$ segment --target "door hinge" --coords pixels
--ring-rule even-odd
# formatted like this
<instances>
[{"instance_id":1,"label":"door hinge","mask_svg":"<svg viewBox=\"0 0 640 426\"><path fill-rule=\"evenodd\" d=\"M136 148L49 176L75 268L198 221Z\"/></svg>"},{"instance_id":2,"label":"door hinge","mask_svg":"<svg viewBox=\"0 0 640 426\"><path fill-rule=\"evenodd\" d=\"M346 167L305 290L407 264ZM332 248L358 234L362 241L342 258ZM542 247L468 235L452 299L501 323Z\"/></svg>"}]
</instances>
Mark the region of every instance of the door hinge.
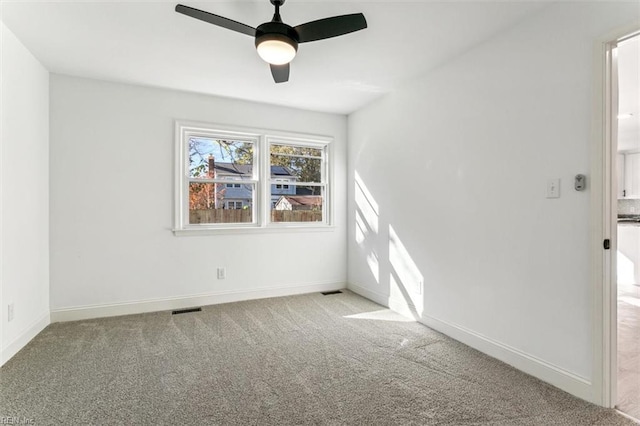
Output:
<instances>
[{"instance_id":1,"label":"door hinge","mask_svg":"<svg viewBox=\"0 0 640 426\"><path fill-rule=\"evenodd\" d=\"M603 242L603 246L605 250L609 250L610 248L610 239L605 239Z\"/></svg>"}]
</instances>

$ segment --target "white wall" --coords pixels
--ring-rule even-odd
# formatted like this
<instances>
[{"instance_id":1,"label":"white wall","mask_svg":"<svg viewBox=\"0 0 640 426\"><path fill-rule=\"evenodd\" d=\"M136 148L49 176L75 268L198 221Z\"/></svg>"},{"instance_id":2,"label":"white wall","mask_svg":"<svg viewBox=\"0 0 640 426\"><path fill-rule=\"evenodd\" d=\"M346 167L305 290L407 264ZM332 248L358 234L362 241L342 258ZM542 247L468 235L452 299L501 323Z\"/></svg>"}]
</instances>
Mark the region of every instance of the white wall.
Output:
<instances>
[{"instance_id":1,"label":"white wall","mask_svg":"<svg viewBox=\"0 0 640 426\"><path fill-rule=\"evenodd\" d=\"M573 191L573 176L579 173L590 175L590 156L594 42L615 28L639 21L637 3L568 3L552 5L506 32L434 70L349 117L349 224L348 243L350 288L399 310L410 310L424 322L486 352L584 398L591 398L592 350L589 262L590 191ZM550 178L561 178L561 198L545 199L545 185Z\"/></svg>"},{"instance_id":2,"label":"white wall","mask_svg":"<svg viewBox=\"0 0 640 426\"><path fill-rule=\"evenodd\" d=\"M4 24L0 22L1 79L0 198L0 342L1 346L0 361L1 366L49 323L49 86L48 71L39 63ZM14 305L14 320L8 322L8 304Z\"/></svg>"},{"instance_id":3,"label":"white wall","mask_svg":"<svg viewBox=\"0 0 640 426\"><path fill-rule=\"evenodd\" d=\"M51 256L52 319L58 320L152 310L257 297L315 291L324 288L343 288L346 281L346 116L316 113L194 94L69 77L52 74L51 81ZM336 228L331 231L178 237L173 235L174 119L334 136ZM226 267L227 279L216 280L216 267Z\"/></svg>"}]
</instances>

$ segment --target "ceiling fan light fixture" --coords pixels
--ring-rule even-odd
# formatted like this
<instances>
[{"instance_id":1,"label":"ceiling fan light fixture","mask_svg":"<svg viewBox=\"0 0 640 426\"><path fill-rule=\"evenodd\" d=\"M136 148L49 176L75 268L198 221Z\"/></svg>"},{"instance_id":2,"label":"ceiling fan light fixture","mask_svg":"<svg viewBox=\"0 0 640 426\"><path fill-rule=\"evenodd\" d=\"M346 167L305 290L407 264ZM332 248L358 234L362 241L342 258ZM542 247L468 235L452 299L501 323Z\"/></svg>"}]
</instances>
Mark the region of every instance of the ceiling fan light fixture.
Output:
<instances>
[{"instance_id":1,"label":"ceiling fan light fixture","mask_svg":"<svg viewBox=\"0 0 640 426\"><path fill-rule=\"evenodd\" d=\"M297 43L289 38L279 34L271 34L269 35L265 35L256 40L256 48L259 55L265 62L274 65L283 65L292 61L297 53Z\"/></svg>"},{"instance_id":2,"label":"ceiling fan light fixture","mask_svg":"<svg viewBox=\"0 0 640 426\"><path fill-rule=\"evenodd\" d=\"M270 65L271 74L276 83L283 83L289 81L290 67L289 63L296 57L298 44L331 38L347 34L367 28L367 23L363 13L356 13L329 17L308 22L292 27L284 23L280 15L280 8L286 0L269 0L275 7L275 12L271 21L261 24L256 28L228 18L180 4L175 7L176 12L230 30L250 36L255 38L255 46L260 57Z\"/></svg>"}]
</instances>

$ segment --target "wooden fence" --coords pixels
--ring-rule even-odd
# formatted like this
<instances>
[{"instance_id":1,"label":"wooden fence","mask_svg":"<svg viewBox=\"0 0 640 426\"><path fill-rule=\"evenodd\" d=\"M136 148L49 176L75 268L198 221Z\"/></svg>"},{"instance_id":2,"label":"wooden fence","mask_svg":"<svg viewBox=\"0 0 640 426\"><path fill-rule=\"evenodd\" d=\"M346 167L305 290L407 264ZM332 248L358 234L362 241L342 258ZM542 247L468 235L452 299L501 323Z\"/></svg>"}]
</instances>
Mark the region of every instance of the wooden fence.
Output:
<instances>
[{"instance_id":1,"label":"wooden fence","mask_svg":"<svg viewBox=\"0 0 640 426\"><path fill-rule=\"evenodd\" d=\"M252 209L212 209L208 210L189 210L189 223L194 224L219 223L250 223L252 220ZM271 222L317 222L322 221L322 211L300 210L271 210Z\"/></svg>"},{"instance_id":2,"label":"wooden fence","mask_svg":"<svg viewBox=\"0 0 640 426\"><path fill-rule=\"evenodd\" d=\"M271 222L319 222L323 220L322 215L322 211L306 210L271 210Z\"/></svg>"}]
</instances>

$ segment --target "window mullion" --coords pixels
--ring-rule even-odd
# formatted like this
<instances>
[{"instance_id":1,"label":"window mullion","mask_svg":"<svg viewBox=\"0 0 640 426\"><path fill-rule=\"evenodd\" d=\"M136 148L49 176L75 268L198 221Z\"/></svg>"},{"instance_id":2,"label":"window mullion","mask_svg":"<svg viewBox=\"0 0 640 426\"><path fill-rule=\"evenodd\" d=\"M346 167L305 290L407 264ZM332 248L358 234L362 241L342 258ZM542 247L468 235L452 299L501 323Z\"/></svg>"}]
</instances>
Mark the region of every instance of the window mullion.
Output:
<instances>
[{"instance_id":1,"label":"window mullion","mask_svg":"<svg viewBox=\"0 0 640 426\"><path fill-rule=\"evenodd\" d=\"M181 215L180 222L183 227L189 224L189 183L188 179L181 179L181 189L182 193L180 194L181 200ZM189 169L189 160L188 135L185 133L181 133L181 160L182 177L188 177Z\"/></svg>"},{"instance_id":2,"label":"window mullion","mask_svg":"<svg viewBox=\"0 0 640 426\"><path fill-rule=\"evenodd\" d=\"M270 147L267 137L261 136L259 143L259 149L260 157L259 155L260 173L260 217L259 226L264 227L268 225L270 221L271 199L270 181L271 176L270 169L270 155L269 157Z\"/></svg>"},{"instance_id":3,"label":"window mullion","mask_svg":"<svg viewBox=\"0 0 640 426\"><path fill-rule=\"evenodd\" d=\"M326 225L331 224L332 219L331 214L332 210L330 207L333 201L333 197L331 193L331 185L333 185L333 180L329 181L330 171L332 164L330 164L328 153L328 146L325 146L321 152L322 160L321 175L321 179L323 183L325 183L321 190L323 198L325 201L323 204L323 221Z\"/></svg>"}]
</instances>

